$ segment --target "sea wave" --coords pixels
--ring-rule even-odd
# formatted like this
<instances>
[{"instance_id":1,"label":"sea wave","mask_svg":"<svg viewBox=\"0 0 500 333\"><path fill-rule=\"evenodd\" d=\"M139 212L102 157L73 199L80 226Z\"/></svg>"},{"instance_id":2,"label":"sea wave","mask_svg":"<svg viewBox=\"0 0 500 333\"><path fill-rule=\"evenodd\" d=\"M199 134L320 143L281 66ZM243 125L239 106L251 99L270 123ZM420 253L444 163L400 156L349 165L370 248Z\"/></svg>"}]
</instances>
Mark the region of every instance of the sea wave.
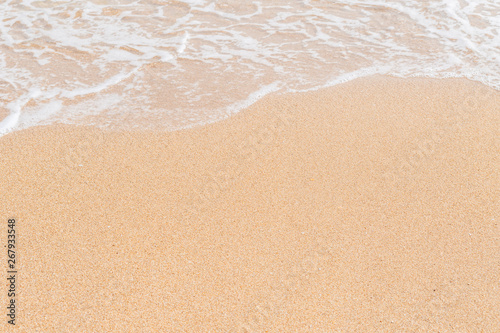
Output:
<instances>
[{"instance_id":1,"label":"sea wave","mask_svg":"<svg viewBox=\"0 0 500 333\"><path fill-rule=\"evenodd\" d=\"M0 123L0 134L33 126L56 123L95 125L100 127L154 129L175 130L224 119L270 92L304 91L332 85L366 75L379 74L400 76L453 77L468 77L500 90L500 3L489 0L369 1L285 0L257 1L221 0L172 0L56 1L11 0L0 3L0 106L11 114Z\"/></svg>"}]
</instances>

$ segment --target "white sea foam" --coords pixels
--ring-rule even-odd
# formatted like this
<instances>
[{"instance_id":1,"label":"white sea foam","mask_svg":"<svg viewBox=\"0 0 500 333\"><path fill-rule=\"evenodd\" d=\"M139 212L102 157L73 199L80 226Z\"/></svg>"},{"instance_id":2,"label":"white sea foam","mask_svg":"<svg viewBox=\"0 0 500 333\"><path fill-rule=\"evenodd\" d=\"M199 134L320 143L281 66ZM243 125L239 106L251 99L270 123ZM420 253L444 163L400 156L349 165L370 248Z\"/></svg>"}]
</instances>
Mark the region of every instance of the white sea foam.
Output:
<instances>
[{"instance_id":1,"label":"white sea foam","mask_svg":"<svg viewBox=\"0 0 500 333\"><path fill-rule=\"evenodd\" d=\"M304 91L336 84L371 74L388 74L402 77L421 76L440 78L447 77L467 77L500 89L500 3L493 0L390 0L386 1L366 0L280 0L258 1L225 0L133 1L129 0L51 1L19 0L0 3L0 105L11 114L0 123L0 135L27 127L58 122L119 127L125 118L136 120L136 127L173 130L219 120L242 109L271 91Z\"/></svg>"}]
</instances>

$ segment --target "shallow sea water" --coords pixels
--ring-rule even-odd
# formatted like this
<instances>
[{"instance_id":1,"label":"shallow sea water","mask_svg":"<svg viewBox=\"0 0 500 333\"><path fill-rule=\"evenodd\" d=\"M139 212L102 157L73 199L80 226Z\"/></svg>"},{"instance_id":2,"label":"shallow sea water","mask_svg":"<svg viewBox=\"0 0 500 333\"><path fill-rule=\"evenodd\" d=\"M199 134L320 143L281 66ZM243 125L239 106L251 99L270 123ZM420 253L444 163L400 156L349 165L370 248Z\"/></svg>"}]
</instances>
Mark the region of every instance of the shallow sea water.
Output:
<instances>
[{"instance_id":1,"label":"shallow sea water","mask_svg":"<svg viewBox=\"0 0 500 333\"><path fill-rule=\"evenodd\" d=\"M92 125L104 128L176 130L221 120L237 112L269 93L305 91L333 85L364 76L380 74L404 77L421 76L438 78L449 77L465 77L482 82L496 89L500 89L500 3L492 0L369 1L289 0L251 1L229 0L202 0L164 1L160 0L20 1L11 0L0 3L0 114L9 114L0 124L1 135L33 126L58 123Z\"/></svg>"}]
</instances>

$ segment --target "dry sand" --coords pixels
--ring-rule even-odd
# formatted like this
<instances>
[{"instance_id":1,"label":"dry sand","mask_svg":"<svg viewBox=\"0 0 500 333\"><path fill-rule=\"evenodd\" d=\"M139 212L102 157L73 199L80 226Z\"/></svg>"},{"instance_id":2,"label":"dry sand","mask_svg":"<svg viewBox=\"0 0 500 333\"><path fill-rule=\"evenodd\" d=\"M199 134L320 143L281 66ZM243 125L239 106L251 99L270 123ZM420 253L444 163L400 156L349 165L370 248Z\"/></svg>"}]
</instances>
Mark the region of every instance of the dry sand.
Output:
<instances>
[{"instance_id":1,"label":"dry sand","mask_svg":"<svg viewBox=\"0 0 500 333\"><path fill-rule=\"evenodd\" d=\"M174 133L106 132L69 126L38 127L5 136L0 139L2 247L7 243L7 218L17 217L19 271L17 328L8 327L4 314L0 330L27 332L489 332L499 331L500 306L499 125L499 94L477 83L461 79L436 80L371 77L310 93L268 97L230 119L203 127ZM7 304L6 285L0 293L2 308ZM6 275L6 250L1 253L2 270Z\"/></svg>"}]
</instances>

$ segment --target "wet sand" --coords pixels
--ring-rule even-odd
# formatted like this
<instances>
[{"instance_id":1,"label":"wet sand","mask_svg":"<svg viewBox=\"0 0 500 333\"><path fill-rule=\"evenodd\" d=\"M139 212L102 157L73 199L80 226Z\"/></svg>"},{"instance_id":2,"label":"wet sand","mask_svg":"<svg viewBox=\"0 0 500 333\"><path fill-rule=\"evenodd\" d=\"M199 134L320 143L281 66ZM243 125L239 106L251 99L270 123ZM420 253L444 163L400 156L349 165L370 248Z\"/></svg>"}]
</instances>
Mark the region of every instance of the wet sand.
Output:
<instances>
[{"instance_id":1,"label":"wet sand","mask_svg":"<svg viewBox=\"0 0 500 333\"><path fill-rule=\"evenodd\" d=\"M476 332L495 332L500 314L500 227L499 204L500 94L480 84L463 79L399 79L376 76L349 82L335 87L302 94L268 96L234 117L214 124L173 133L100 131L90 128L60 125L34 128L0 137L2 248L7 242L7 218L16 218L18 241L17 325L13 329L4 316L1 330L25 332ZM7 304L7 284L0 294L1 304ZM7 263L7 252L2 250L1 263Z\"/></svg>"},{"instance_id":2,"label":"wet sand","mask_svg":"<svg viewBox=\"0 0 500 333\"><path fill-rule=\"evenodd\" d=\"M6 108L0 107L0 122L6 117L9 115L9 111Z\"/></svg>"}]
</instances>

